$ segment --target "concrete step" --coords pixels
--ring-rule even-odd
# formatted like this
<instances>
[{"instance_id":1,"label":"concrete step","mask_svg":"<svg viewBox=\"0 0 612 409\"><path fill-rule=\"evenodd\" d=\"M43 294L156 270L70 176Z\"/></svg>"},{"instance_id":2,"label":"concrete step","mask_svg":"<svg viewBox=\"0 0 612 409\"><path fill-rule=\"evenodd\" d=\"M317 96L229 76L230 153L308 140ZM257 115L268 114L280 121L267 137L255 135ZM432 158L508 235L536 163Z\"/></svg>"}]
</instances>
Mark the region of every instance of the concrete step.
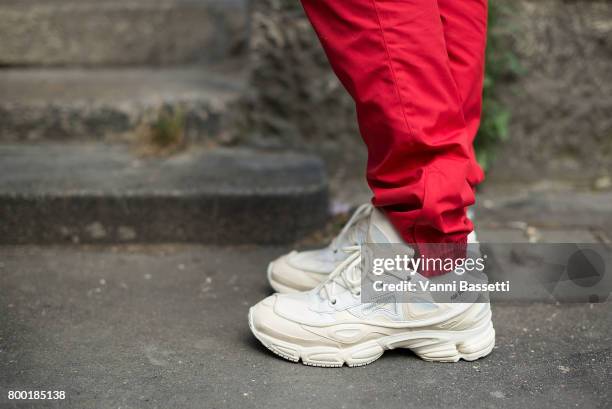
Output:
<instances>
[{"instance_id":1,"label":"concrete step","mask_svg":"<svg viewBox=\"0 0 612 409\"><path fill-rule=\"evenodd\" d=\"M192 67L157 69L138 68L112 69L36 69L28 70L12 69L0 71L0 118L0 141L55 139L105 139L117 137L129 137L144 124L156 121L161 111L180 111L183 118L185 135L189 138L212 138L219 135L229 106L240 95L243 82L241 72L230 67Z\"/></svg>"},{"instance_id":2,"label":"concrete step","mask_svg":"<svg viewBox=\"0 0 612 409\"><path fill-rule=\"evenodd\" d=\"M217 61L237 52L243 43L246 33L247 9L245 0L70 0L0 0L0 66L57 66L160 65L191 63L203 61Z\"/></svg>"},{"instance_id":3,"label":"concrete step","mask_svg":"<svg viewBox=\"0 0 612 409\"><path fill-rule=\"evenodd\" d=\"M594 191L565 187L538 189L534 187L519 187L489 181L479 194L475 211L477 225L484 228L510 228L516 230L525 237L542 241L575 242L589 243L589 235L604 243L612 243L612 191L608 190Z\"/></svg>"},{"instance_id":4,"label":"concrete step","mask_svg":"<svg viewBox=\"0 0 612 409\"><path fill-rule=\"evenodd\" d=\"M268 153L237 149L207 150L196 148L165 158L140 158L133 155L126 146L98 144L20 144L16 145L0 145L0 244L37 243L99 243L196 242L216 244L257 243L288 243L321 226L327 217L327 184L322 164L317 158L291 153Z\"/></svg>"}]
</instances>

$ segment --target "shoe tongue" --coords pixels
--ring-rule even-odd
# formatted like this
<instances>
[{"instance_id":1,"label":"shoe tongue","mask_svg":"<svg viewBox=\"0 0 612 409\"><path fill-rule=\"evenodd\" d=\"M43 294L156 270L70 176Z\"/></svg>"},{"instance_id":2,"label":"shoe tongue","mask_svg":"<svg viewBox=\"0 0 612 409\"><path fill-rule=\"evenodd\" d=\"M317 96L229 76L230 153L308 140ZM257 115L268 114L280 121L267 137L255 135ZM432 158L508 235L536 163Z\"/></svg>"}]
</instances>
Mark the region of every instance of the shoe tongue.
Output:
<instances>
[{"instance_id":1,"label":"shoe tongue","mask_svg":"<svg viewBox=\"0 0 612 409\"><path fill-rule=\"evenodd\" d=\"M404 243L404 241L400 235L383 212L374 207L370 217L367 235L367 243Z\"/></svg>"},{"instance_id":2,"label":"shoe tongue","mask_svg":"<svg viewBox=\"0 0 612 409\"><path fill-rule=\"evenodd\" d=\"M364 243L367 236L369 223L367 218L365 218L356 222L352 227L347 233L348 233L341 241L338 247L340 248L353 245L358 244Z\"/></svg>"}]
</instances>

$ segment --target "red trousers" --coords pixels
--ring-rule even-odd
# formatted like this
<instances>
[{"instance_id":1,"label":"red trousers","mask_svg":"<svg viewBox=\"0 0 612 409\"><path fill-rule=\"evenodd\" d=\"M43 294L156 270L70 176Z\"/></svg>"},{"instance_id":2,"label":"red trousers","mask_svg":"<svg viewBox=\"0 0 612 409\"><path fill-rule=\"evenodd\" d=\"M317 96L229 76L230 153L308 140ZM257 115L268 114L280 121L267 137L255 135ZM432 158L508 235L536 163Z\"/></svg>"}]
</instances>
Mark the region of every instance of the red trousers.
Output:
<instances>
[{"instance_id":1,"label":"red trousers","mask_svg":"<svg viewBox=\"0 0 612 409\"><path fill-rule=\"evenodd\" d=\"M304 8L319 37L335 73L355 101L360 130L368 149L367 180L374 194L373 204L383 209L406 241L417 245L422 255L433 256L425 243L464 243L473 226L466 214L467 207L474 203L474 187L483 180L483 173L475 159L473 143L480 121L486 37L487 0L301 0Z\"/></svg>"}]
</instances>

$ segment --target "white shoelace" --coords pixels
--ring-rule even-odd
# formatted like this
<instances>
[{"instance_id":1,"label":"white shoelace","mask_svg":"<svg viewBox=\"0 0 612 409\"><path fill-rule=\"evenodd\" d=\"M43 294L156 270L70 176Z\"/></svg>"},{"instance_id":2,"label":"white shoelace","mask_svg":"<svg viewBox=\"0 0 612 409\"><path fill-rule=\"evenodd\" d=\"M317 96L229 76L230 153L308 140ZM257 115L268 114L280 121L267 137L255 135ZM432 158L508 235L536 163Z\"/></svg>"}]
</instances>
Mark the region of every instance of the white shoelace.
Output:
<instances>
[{"instance_id":1,"label":"white shoelace","mask_svg":"<svg viewBox=\"0 0 612 409\"><path fill-rule=\"evenodd\" d=\"M336 285L338 284L350 291L353 296L360 296L360 287L361 276L360 271L357 267L361 264L361 245L342 247L342 251L349 253L348 258L338 265L330 275L328 279L319 287L319 293L324 292L326 297L333 306L337 301L336 296Z\"/></svg>"},{"instance_id":2,"label":"white shoelace","mask_svg":"<svg viewBox=\"0 0 612 409\"><path fill-rule=\"evenodd\" d=\"M332 249L336 254L344 241L348 241L352 245L361 244L356 236L357 230L356 225L362 220L370 216L373 210L373 205L369 203L366 203L359 206L345 225L336 238L332 241L331 246Z\"/></svg>"}]
</instances>

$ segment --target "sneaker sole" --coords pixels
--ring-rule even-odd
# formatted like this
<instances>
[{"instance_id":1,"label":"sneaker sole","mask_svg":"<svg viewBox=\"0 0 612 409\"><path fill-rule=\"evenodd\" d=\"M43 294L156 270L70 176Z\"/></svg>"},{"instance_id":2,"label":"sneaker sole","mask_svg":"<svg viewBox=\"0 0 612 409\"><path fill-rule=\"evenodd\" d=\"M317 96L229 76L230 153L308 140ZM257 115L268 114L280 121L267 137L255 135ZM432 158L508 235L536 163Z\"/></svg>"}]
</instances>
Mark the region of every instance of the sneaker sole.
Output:
<instances>
[{"instance_id":1,"label":"sneaker sole","mask_svg":"<svg viewBox=\"0 0 612 409\"><path fill-rule=\"evenodd\" d=\"M268 349L275 354L287 360L294 362L301 361L304 365L323 367L341 367L345 364L350 367L364 366L373 362L382 356L385 350L401 348L409 349L423 360L433 362L457 362L461 359L468 361L473 361L486 356L493 350L495 343L495 333L491 320L469 330L457 331L427 330L402 333L360 343L347 348L323 347L307 347L279 340L259 332L254 328L251 309L248 316L250 329L256 338Z\"/></svg>"}]
</instances>

